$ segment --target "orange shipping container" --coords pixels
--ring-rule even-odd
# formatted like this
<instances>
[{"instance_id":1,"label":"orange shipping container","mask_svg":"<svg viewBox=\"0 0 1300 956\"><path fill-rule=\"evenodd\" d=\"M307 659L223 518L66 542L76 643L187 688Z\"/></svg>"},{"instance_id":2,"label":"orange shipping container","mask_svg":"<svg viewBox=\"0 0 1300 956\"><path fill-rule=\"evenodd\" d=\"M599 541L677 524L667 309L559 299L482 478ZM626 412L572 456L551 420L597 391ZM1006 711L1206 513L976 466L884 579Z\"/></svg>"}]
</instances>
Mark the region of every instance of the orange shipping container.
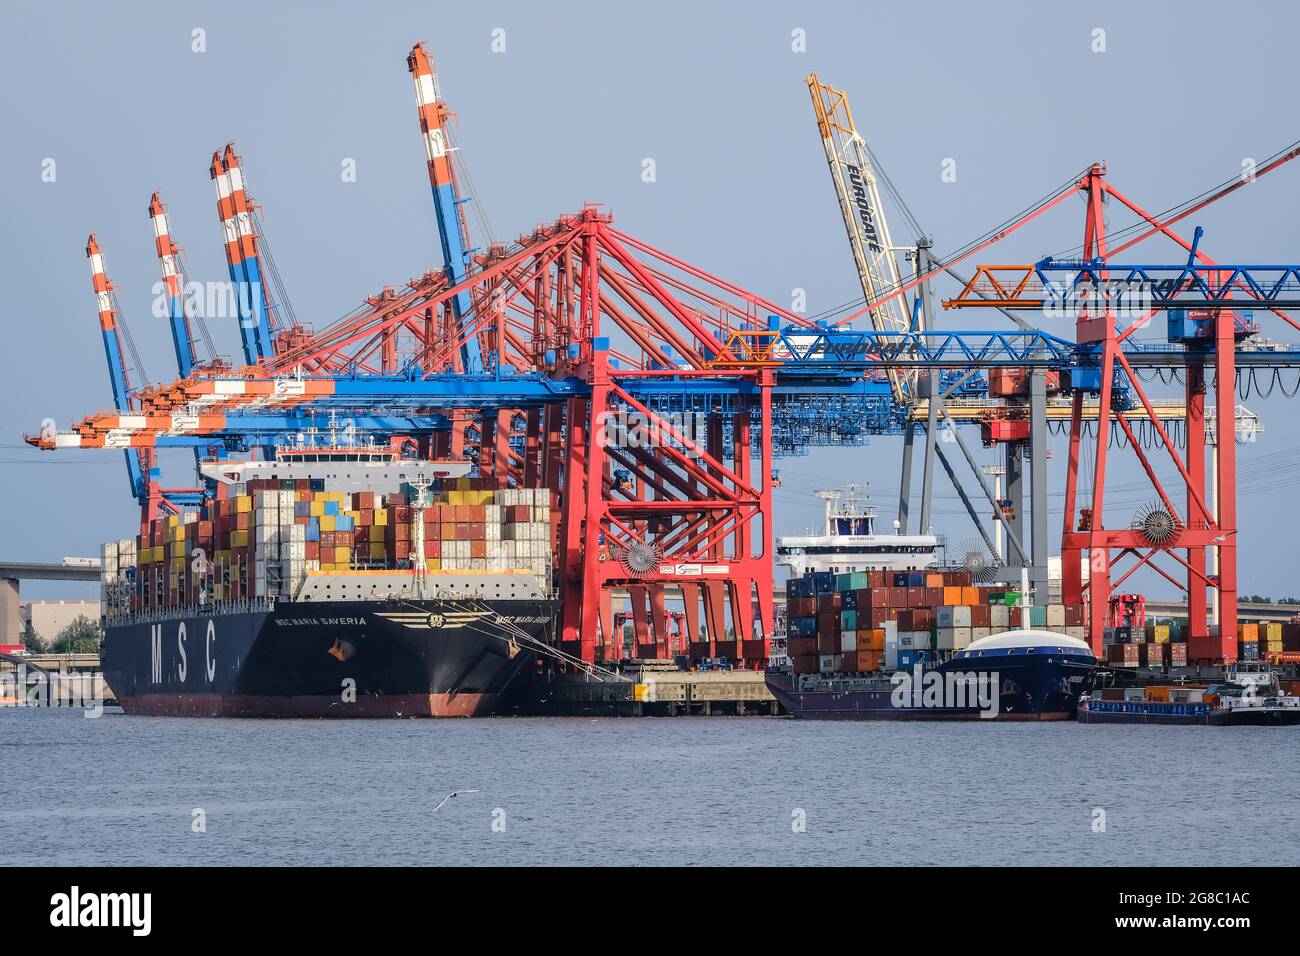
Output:
<instances>
[{"instance_id":1,"label":"orange shipping container","mask_svg":"<svg viewBox=\"0 0 1300 956\"><path fill-rule=\"evenodd\" d=\"M973 606L981 603L981 597L979 588L971 586L962 588L962 599L959 603Z\"/></svg>"}]
</instances>

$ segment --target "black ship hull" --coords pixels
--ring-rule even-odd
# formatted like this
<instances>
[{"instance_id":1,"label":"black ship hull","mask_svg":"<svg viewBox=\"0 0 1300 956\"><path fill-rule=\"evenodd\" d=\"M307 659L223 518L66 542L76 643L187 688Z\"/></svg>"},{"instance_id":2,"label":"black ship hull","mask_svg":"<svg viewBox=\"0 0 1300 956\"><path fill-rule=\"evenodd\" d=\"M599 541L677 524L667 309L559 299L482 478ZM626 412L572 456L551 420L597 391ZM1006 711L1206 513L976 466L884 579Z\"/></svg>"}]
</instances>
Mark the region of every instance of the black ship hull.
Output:
<instances>
[{"instance_id":1,"label":"black ship hull","mask_svg":"<svg viewBox=\"0 0 1300 956\"><path fill-rule=\"evenodd\" d=\"M418 717L478 716L493 713L509 684L534 655L520 644L519 630L535 641L548 641L555 607L551 601L536 599L475 602L425 600L393 602L280 602L251 609L217 608L124 622L107 621L102 655L105 679L127 714L242 717Z\"/></svg>"},{"instance_id":2,"label":"black ship hull","mask_svg":"<svg viewBox=\"0 0 1300 956\"><path fill-rule=\"evenodd\" d=\"M927 671L918 684L918 673L905 673L908 686L901 688L889 676L868 680L835 681L814 685L815 689L801 690L792 675L784 673L768 673L767 685L779 702L795 717L809 719L872 720L975 720L984 719L1045 721L1073 719L1094 668L1089 663L1073 658L1016 655L949 662ZM961 693L927 693L926 679L948 686L956 681ZM983 678L993 690L981 701L976 698L976 681Z\"/></svg>"}]
</instances>

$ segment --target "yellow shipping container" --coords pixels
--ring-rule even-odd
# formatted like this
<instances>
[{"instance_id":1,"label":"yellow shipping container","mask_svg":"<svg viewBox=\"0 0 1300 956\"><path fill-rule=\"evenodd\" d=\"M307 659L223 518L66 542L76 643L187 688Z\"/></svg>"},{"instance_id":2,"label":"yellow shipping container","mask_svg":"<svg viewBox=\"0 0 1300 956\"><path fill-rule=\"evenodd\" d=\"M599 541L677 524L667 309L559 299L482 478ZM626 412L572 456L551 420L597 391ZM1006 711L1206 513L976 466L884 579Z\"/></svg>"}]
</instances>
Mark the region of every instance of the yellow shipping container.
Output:
<instances>
[{"instance_id":1,"label":"yellow shipping container","mask_svg":"<svg viewBox=\"0 0 1300 956\"><path fill-rule=\"evenodd\" d=\"M1168 625L1155 625L1154 630L1154 642L1162 644L1170 642L1170 629Z\"/></svg>"},{"instance_id":2,"label":"yellow shipping container","mask_svg":"<svg viewBox=\"0 0 1300 956\"><path fill-rule=\"evenodd\" d=\"M325 501L317 499L319 500L313 500L310 504L310 515L312 516L319 517L325 515Z\"/></svg>"},{"instance_id":3,"label":"yellow shipping container","mask_svg":"<svg viewBox=\"0 0 1300 956\"><path fill-rule=\"evenodd\" d=\"M376 508L374 511L374 526L387 526L388 522L388 508Z\"/></svg>"},{"instance_id":4,"label":"yellow shipping container","mask_svg":"<svg viewBox=\"0 0 1300 956\"><path fill-rule=\"evenodd\" d=\"M441 566L440 559L434 558L427 558L425 562L426 564L426 570L431 571L437 571L441 570Z\"/></svg>"},{"instance_id":5,"label":"yellow shipping container","mask_svg":"<svg viewBox=\"0 0 1300 956\"><path fill-rule=\"evenodd\" d=\"M372 545L377 542L382 545L385 540L385 527L380 525L373 525L369 527L368 540Z\"/></svg>"},{"instance_id":6,"label":"yellow shipping container","mask_svg":"<svg viewBox=\"0 0 1300 956\"><path fill-rule=\"evenodd\" d=\"M335 547L335 562L344 564L345 565L350 564L351 558L351 549L347 547Z\"/></svg>"},{"instance_id":7,"label":"yellow shipping container","mask_svg":"<svg viewBox=\"0 0 1300 956\"><path fill-rule=\"evenodd\" d=\"M180 517L176 515L171 515L167 517L167 527L174 528L180 524Z\"/></svg>"},{"instance_id":8,"label":"yellow shipping container","mask_svg":"<svg viewBox=\"0 0 1300 956\"><path fill-rule=\"evenodd\" d=\"M235 509L236 513L249 513L252 509L252 497L248 495L242 495L235 498Z\"/></svg>"},{"instance_id":9,"label":"yellow shipping container","mask_svg":"<svg viewBox=\"0 0 1300 956\"><path fill-rule=\"evenodd\" d=\"M1270 643L1277 642L1282 640L1282 624L1279 622L1269 622L1265 624L1265 637Z\"/></svg>"},{"instance_id":10,"label":"yellow shipping container","mask_svg":"<svg viewBox=\"0 0 1300 956\"><path fill-rule=\"evenodd\" d=\"M249 542L248 538L250 533L246 530L234 530L231 534L232 547L237 548L247 547Z\"/></svg>"},{"instance_id":11,"label":"yellow shipping container","mask_svg":"<svg viewBox=\"0 0 1300 956\"><path fill-rule=\"evenodd\" d=\"M321 515L319 519L320 529L323 532L334 532L336 518L332 515Z\"/></svg>"},{"instance_id":12,"label":"yellow shipping container","mask_svg":"<svg viewBox=\"0 0 1300 956\"><path fill-rule=\"evenodd\" d=\"M386 553L383 541L376 543L373 540L369 545L369 555L371 559L383 559Z\"/></svg>"},{"instance_id":13,"label":"yellow shipping container","mask_svg":"<svg viewBox=\"0 0 1300 956\"><path fill-rule=\"evenodd\" d=\"M452 490L447 493L447 504L454 506L465 505L464 492L457 490Z\"/></svg>"}]
</instances>

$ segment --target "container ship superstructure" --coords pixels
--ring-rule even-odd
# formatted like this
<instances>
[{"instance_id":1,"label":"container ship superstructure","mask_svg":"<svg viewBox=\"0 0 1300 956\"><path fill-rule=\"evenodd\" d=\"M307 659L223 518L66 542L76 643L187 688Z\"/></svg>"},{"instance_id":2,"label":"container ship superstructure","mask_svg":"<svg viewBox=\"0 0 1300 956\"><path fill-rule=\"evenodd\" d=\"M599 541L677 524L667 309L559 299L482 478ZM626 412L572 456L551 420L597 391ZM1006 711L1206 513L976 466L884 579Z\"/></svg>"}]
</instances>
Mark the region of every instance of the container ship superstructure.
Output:
<instances>
[{"instance_id":1,"label":"container ship superstructure","mask_svg":"<svg viewBox=\"0 0 1300 956\"><path fill-rule=\"evenodd\" d=\"M200 467L217 491L198 511L151 521L137 539L112 542L103 548L105 633L102 655L106 680L127 714L350 717L474 716L492 712L516 674L550 644L557 603L552 589L552 502L548 489L498 489L468 476L469 462L412 459L332 429L326 441L308 434L267 460L213 461Z\"/></svg>"},{"instance_id":2,"label":"container ship superstructure","mask_svg":"<svg viewBox=\"0 0 1300 956\"><path fill-rule=\"evenodd\" d=\"M800 577L813 572L859 572L873 569L895 571L930 568L937 563L938 538L930 534L878 534L875 527L877 515L868 502L865 486L850 483L845 489L816 492L825 503L824 532L817 534L779 536L776 540L777 563L789 568L793 576Z\"/></svg>"}]
</instances>

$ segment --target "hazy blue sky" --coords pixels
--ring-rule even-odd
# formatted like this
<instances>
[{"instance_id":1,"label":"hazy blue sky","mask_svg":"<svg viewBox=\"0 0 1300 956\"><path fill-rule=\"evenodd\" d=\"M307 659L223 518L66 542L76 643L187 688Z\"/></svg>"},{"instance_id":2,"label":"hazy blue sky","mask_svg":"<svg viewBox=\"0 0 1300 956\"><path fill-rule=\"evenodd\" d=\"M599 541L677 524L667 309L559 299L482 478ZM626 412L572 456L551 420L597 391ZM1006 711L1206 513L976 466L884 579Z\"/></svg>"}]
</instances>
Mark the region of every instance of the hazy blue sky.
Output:
<instances>
[{"instance_id":1,"label":"hazy blue sky","mask_svg":"<svg viewBox=\"0 0 1300 956\"><path fill-rule=\"evenodd\" d=\"M1290 3L1269 3L928 4L660 3L648 4L222 3L173 4L8 4L0 39L0 170L5 368L0 416L0 555L44 559L94 553L100 541L130 534L135 518L119 453L39 454L19 444L48 415L62 424L111 403L83 248L88 231L96 230L149 376L160 381L175 372L165 323L149 314L157 268L146 209L151 190L162 190L193 279L226 278L208 166L212 150L234 138L298 317L320 326L439 261L406 55L414 40L429 41L448 101L460 113L460 139L497 237L510 238L587 201L607 203L621 229L779 302L804 287L813 313L859 295L803 79L809 69L850 92L859 126L942 254L983 233L1095 160L1107 161L1113 182L1152 209L1163 209L1237 174L1245 157L1264 158L1296 139L1292 44L1300 18ZM1292 474L1300 464L1296 401L1250 399L1267 432L1242 452L1241 561L1244 591L1300 592L1294 581ZM1300 162L1200 215L1208 250L1222 261L1295 261ZM814 488L851 479L872 481L883 516L893 518L898 440L878 440L869 447L784 461L777 530L796 531L818 520ZM1079 243L1083 204L1074 200L982 259L1020 262ZM974 533L942 485L937 527L959 541ZM1139 490L1117 494L1112 514L1126 514L1152 496ZM213 323L224 352L237 352L237 331L231 321ZM984 315L946 313L944 323L980 327ZM1146 262L1180 258L1169 245L1151 245ZM657 161L657 183L641 182L642 159ZM1050 464L1059 508L1063 455ZM193 29L206 30L206 53L191 52ZM806 30L807 52L791 51L793 29ZM343 183L340 164L354 158L358 181ZM44 159L57 161L57 181L41 182ZM506 52L491 51L493 29L505 29ZM941 181L943 160L956 160L956 182ZM25 589L32 596L77 593L51 587ZM1106 52L1092 52L1096 28L1105 30Z\"/></svg>"}]
</instances>

